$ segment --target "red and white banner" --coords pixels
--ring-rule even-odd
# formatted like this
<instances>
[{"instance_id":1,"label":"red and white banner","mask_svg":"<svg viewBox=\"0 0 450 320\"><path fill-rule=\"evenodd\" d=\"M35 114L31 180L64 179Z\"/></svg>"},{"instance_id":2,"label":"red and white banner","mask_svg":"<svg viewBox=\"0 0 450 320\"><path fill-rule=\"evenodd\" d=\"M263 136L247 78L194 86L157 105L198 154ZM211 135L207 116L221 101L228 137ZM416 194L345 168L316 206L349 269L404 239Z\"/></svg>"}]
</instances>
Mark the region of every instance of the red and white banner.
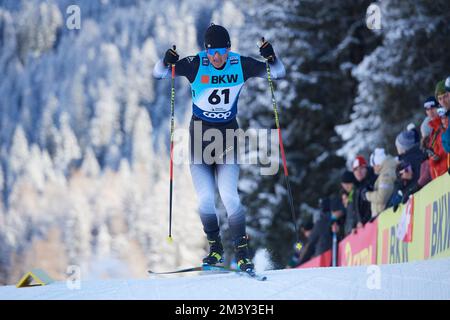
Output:
<instances>
[{"instance_id":1,"label":"red and white banner","mask_svg":"<svg viewBox=\"0 0 450 320\"><path fill-rule=\"evenodd\" d=\"M400 241L407 242L412 242L413 228L414 206L414 197L412 194L406 204L403 208L402 214L398 225L396 231L396 236Z\"/></svg>"},{"instance_id":2,"label":"red and white banner","mask_svg":"<svg viewBox=\"0 0 450 320\"><path fill-rule=\"evenodd\" d=\"M338 266L346 266L367 265L376 264L377 260L377 235L378 219L371 223L366 223L364 227L349 235L339 243L338 262Z\"/></svg>"}]
</instances>

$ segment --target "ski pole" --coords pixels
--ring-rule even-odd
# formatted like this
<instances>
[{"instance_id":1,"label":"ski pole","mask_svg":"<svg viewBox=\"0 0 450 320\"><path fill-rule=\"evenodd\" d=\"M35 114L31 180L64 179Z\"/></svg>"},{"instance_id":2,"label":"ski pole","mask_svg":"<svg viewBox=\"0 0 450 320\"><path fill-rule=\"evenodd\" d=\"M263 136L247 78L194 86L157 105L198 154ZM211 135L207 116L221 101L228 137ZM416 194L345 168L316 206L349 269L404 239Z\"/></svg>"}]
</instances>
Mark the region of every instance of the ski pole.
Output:
<instances>
[{"instance_id":1,"label":"ski pole","mask_svg":"<svg viewBox=\"0 0 450 320\"><path fill-rule=\"evenodd\" d=\"M280 144L280 148L284 171L285 182L287 187L288 193L288 198L290 206L296 237L296 246L297 250L300 250L302 246L299 239L299 235L297 227L296 218L291 188L288 176L288 172L287 165L283 143L282 138L281 129L279 124L279 120L276 100L275 99L273 83L271 78L270 67L267 58L266 61L266 65L267 77L271 93L272 102L275 118L276 127L278 131L278 135ZM263 36L261 39L263 45L265 41Z\"/></svg>"},{"instance_id":2,"label":"ski pole","mask_svg":"<svg viewBox=\"0 0 450 320\"><path fill-rule=\"evenodd\" d=\"M172 207L173 201L172 203L173 193L173 163L174 131L174 112L175 90L174 82L175 80L175 64L171 64L171 108L170 131L170 174L169 172L170 178L170 193L169 198L170 196L169 203L169 234L167 239L170 244L173 241L172 236ZM173 45L173 50L176 51L176 47L177 46Z\"/></svg>"},{"instance_id":3,"label":"ski pole","mask_svg":"<svg viewBox=\"0 0 450 320\"><path fill-rule=\"evenodd\" d=\"M337 248L337 237L336 232L333 231L333 235L332 250L332 266L335 267L337 266L337 253L338 255Z\"/></svg>"}]
</instances>

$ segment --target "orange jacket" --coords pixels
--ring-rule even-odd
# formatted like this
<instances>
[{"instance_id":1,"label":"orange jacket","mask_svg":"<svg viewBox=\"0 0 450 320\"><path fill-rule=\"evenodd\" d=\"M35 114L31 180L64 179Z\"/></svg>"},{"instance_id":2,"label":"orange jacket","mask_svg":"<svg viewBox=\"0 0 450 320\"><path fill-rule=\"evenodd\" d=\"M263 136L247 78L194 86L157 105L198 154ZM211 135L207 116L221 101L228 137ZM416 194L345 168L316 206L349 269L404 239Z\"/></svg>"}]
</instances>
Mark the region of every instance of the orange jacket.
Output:
<instances>
[{"instance_id":1,"label":"orange jacket","mask_svg":"<svg viewBox=\"0 0 450 320\"><path fill-rule=\"evenodd\" d=\"M440 118L439 117L429 122L429 124L432 129L428 146L440 159L434 160L433 157L429 157L430 172L432 179L434 179L447 172L447 171L450 166L450 154L445 151L442 144L442 135L446 129L443 126Z\"/></svg>"}]
</instances>

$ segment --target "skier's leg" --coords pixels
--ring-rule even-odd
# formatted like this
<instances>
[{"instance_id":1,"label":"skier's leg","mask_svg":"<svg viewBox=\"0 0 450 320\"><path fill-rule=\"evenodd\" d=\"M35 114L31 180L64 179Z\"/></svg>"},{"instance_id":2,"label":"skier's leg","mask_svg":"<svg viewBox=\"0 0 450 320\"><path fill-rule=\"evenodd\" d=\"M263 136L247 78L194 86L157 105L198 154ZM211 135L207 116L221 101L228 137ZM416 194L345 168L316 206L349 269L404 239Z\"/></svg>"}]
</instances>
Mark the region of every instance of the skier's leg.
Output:
<instances>
[{"instance_id":1,"label":"skier's leg","mask_svg":"<svg viewBox=\"0 0 450 320\"><path fill-rule=\"evenodd\" d=\"M245 212L242 206L237 189L240 169L238 164L217 164L217 173L218 187L221 199L227 212L229 226L232 238L234 240L243 236L246 234L245 228Z\"/></svg>"},{"instance_id":2,"label":"skier's leg","mask_svg":"<svg viewBox=\"0 0 450 320\"><path fill-rule=\"evenodd\" d=\"M199 202L199 210L200 218L210 246L210 253L203 259L203 263L213 265L223 261L223 247L221 242L219 226L215 205L215 179L214 166L203 164L191 164L190 168L194 186L195 187Z\"/></svg>"},{"instance_id":3,"label":"skier's leg","mask_svg":"<svg viewBox=\"0 0 450 320\"><path fill-rule=\"evenodd\" d=\"M236 255L236 260L239 268L244 271L254 270L254 266L249 256L248 243L246 233L246 221L245 212L240 200L237 189L239 174L239 164L222 164L217 166L218 178L218 187L220 195L226 209L228 217L229 226L232 237Z\"/></svg>"},{"instance_id":4,"label":"skier's leg","mask_svg":"<svg viewBox=\"0 0 450 320\"><path fill-rule=\"evenodd\" d=\"M206 164L190 164L191 175L198 199L199 205L198 209L205 233L210 234L219 233L219 227L215 204L215 184L214 167Z\"/></svg>"}]
</instances>

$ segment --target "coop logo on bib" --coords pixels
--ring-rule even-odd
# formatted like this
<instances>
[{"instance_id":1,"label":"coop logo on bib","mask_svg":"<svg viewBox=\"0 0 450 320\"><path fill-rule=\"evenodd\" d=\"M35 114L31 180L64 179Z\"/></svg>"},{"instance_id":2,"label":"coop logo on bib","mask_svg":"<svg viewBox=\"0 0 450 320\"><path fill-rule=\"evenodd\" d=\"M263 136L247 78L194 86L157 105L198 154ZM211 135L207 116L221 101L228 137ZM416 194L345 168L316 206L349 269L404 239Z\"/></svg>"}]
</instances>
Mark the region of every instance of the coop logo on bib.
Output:
<instances>
[{"instance_id":1,"label":"coop logo on bib","mask_svg":"<svg viewBox=\"0 0 450 320\"><path fill-rule=\"evenodd\" d=\"M231 111L225 112L209 112L205 111L204 113L203 111L203 115L209 118L216 119L227 119L230 117L231 113Z\"/></svg>"}]
</instances>

